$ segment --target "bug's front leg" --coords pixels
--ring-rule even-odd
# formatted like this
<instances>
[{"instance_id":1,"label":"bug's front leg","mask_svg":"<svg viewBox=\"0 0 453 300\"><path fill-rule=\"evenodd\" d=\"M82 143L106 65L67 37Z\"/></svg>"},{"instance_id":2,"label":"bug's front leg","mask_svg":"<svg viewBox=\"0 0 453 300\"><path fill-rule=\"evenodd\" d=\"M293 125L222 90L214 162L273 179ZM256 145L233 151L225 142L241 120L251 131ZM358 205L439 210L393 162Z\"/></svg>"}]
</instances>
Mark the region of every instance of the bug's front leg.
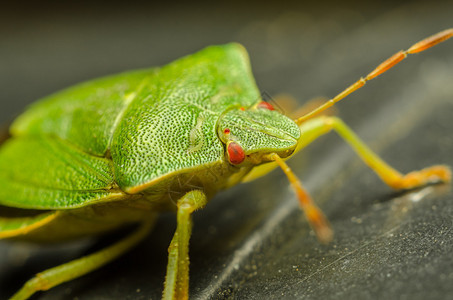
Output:
<instances>
[{"instance_id":1,"label":"bug's front leg","mask_svg":"<svg viewBox=\"0 0 453 300\"><path fill-rule=\"evenodd\" d=\"M384 161L366 145L359 138L342 120L336 117L319 117L303 123L300 127L302 134L302 138L310 142L322 135L332 130L336 131L353 149L372 170L389 186L395 189L411 189L431 183L436 182L449 182L451 179L451 172L448 166L440 165L436 165L420 170L411 172L406 174L402 174L393 168Z\"/></svg>"},{"instance_id":2,"label":"bug's front leg","mask_svg":"<svg viewBox=\"0 0 453 300\"><path fill-rule=\"evenodd\" d=\"M201 190L195 190L189 192L179 199L177 205L177 228L169 247L169 253L165 285L163 295L163 299L188 299L189 279L189 241L192 229L192 218L191 214L196 210L202 208L206 205L207 201L206 195Z\"/></svg>"}]
</instances>

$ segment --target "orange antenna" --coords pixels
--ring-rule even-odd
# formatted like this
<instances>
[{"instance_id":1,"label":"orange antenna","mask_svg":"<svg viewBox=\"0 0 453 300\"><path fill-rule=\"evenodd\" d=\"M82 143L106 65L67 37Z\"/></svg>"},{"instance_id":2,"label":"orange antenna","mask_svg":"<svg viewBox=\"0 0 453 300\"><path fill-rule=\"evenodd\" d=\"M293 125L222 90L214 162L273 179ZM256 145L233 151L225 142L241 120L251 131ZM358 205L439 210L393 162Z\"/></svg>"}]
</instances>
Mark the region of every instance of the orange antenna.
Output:
<instances>
[{"instance_id":1,"label":"orange antenna","mask_svg":"<svg viewBox=\"0 0 453 300\"><path fill-rule=\"evenodd\" d=\"M365 85L366 82L384 73L407 57L408 54L412 54L420 52L432 47L452 37L453 37L453 28L450 28L424 39L413 45L407 50L398 52L386 60L377 67L365 77L358 80L336 96L310 112L307 114L295 120L295 122L299 125L305 121L315 116L332 106L336 103Z\"/></svg>"}]
</instances>

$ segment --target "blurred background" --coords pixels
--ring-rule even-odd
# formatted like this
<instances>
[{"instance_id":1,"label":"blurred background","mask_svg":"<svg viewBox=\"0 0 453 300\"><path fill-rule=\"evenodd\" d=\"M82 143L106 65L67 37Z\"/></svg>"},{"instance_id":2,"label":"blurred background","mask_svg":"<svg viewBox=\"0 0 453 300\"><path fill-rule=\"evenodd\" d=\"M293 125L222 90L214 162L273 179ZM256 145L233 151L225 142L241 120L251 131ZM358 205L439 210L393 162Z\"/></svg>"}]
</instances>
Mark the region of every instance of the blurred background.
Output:
<instances>
[{"instance_id":1,"label":"blurred background","mask_svg":"<svg viewBox=\"0 0 453 300\"><path fill-rule=\"evenodd\" d=\"M255 78L261 91L272 96L284 93L295 98L299 105L317 96L332 97L389 56L434 33L453 26L453 1L380 1L320 2L308 4L296 2L233 2L215 5L211 2L155 4L125 3L95 4L65 3L3 4L0 13L0 122L7 125L30 103L55 91L85 80L126 70L162 65L210 45L235 41L243 44L249 53ZM445 299L453 297L453 263L451 252L453 245L453 199L448 185L436 185L408 193L394 193L368 169L333 132L322 138L290 161L291 166L326 213L335 230L334 242L326 246L319 245L298 208L296 200L282 171L276 171L261 179L220 193L204 210L196 213L194 231L191 241L191 294L194 299L383 299ZM394 167L404 172L439 163L453 165L453 41L451 40L419 55L415 55L337 105L338 115ZM174 215L166 214L159 220L154 232L144 243L109 266L84 277L37 295L32 299L159 299L164 281L167 248L175 227ZM90 240L51 249L25 245L0 243L0 299L6 299L35 273L103 247L123 232L99 240Z\"/></svg>"}]
</instances>

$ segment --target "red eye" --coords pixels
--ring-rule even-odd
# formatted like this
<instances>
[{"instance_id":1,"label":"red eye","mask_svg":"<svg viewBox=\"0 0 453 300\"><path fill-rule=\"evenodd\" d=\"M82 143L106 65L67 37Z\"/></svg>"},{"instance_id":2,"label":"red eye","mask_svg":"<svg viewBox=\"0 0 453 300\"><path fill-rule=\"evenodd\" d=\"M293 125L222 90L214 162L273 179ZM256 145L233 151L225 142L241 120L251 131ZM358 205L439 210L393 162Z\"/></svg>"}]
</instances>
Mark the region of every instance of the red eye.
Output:
<instances>
[{"instance_id":1,"label":"red eye","mask_svg":"<svg viewBox=\"0 0 453 300\"><path fill-rule=\"evenodd\" d=\"M273 106L269 103L264 101L260 101L262 102L258 103L257 107L260 108L271 110L275 110Z\"/></svg>"},{"instance_id":2,"label":"red eye","mask_svg":"<svg viewBox=\"0 0 453 300\"><path fill-rule=\"evenodd\" d=\"M242 111L245 111L245 108L244 107L240 107L241 112Z\"/></svg>"},{"instance_id":3,"label":"red eye","mask_svg":"<svg viewBox=\"0 0 453 300\"><path fill-rule=\"evenodd\" d=\"M224 134L229 134L230 133L230 129L229 128L225 128L223 131Z\"/></svg>"},{"instance_id":4,"label":"red eye","mask_svg":"<svg viewBox=\"0 0 453 300\"><path fill-rule=\"evenodd\" d=\"M238 143L234 142L229 142L227 148L230 164L240 164L245 158L245 153L243 149Z\"/></svg>"}]
</instances>

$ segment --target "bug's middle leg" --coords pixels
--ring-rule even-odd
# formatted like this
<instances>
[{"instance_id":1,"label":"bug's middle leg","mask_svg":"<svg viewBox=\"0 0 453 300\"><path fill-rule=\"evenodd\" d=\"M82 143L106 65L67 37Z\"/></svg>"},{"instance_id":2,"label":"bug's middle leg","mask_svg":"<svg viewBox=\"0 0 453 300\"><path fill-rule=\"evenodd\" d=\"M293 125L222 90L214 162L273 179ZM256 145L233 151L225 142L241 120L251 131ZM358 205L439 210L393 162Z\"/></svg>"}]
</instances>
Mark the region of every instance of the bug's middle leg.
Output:
<instances>
[{"instance_id":1,"label":"bug's middle leg","mask_svg":"<svg viewBox=\"0 0 453 300\"><path fill-rule=\"evenodd\" d=\"M201 190L195 190L189 192L179 199L177 205L177 228L169 247L168 252L169 251L166 279L163 295L163 299L188 299L189 275L189 240L191 235L192 225L192 219L191 214L196 210L202 208L206 205L207 201L206 195Z\"/></svg>"},{"instance_id":2,"label":"bug's middle leg","mask_svg":"<svg viewBox=\"0 0 453 300\"><path fill-rule=\"evenodd\" d=\"M318 137L332 130L336 131L353 149L361 158L386 184L395 189L409 189L435 182L449 182L451 178L451 173L449 168L444 165L435 165L421 170L415 171L405 174L400 173L384 161L374 152L340 119L336 117L320 117L306 122L300 126L302 134L301 139L302 141L298 147L299 150Z\"/></svg>"}]
</instances>

